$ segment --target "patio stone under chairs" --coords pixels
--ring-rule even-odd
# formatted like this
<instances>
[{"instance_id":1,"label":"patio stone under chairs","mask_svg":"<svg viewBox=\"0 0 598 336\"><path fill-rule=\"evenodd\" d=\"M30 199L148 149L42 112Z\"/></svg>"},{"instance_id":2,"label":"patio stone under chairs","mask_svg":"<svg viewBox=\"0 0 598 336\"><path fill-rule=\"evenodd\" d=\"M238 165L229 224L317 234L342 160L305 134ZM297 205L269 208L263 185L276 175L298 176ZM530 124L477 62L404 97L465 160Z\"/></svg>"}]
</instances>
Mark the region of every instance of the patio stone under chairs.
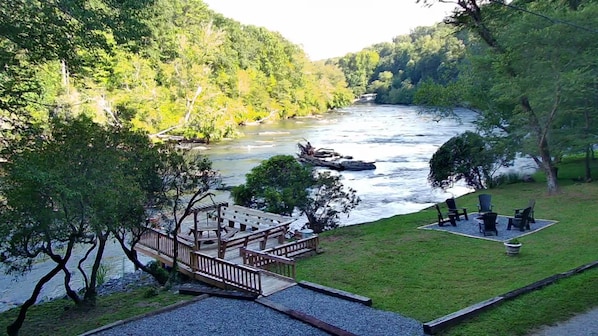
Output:
<instances>
[{"instance_id":1,"label":"patio stone under chairs","mask_svg":"<svg viewBox=\"0 0 598 336\"><path fill-rule=\"evenodd\" d=\"M483 213L492 212L493 210L493 206L491 202L491 195L489 194L480 194L478 197L479 201L478 206L478 211L479 213Z\"/></svg>"},{"instance_id":2,"label":"patio stone under chairs","mask_svg":"<svg viewBox=\"0 0 598 336\"><path fill-rule=\"evenodd\" d=\"M528 219L530 223L535 223L534 215L534 211L535 203L536 203L535 199L530 199L528 205L528 207L531 207L531 210L529 215L529 219ZM515 213L514 217L517 218L521 217L523 212L524 208L519 208L521 209L515 209Z\"/></svg>"},{"instance_id":3,"label":"patio stone under chairs","mask_svg":"<svg viewBox=\"0 0 598 336\"><path fill-rule=\"evenodd\" d=\"M445 223L449 223L453 226L456 226L456 222L455 217L457 216L453 213L449 212L447 213L448 218L445 218L443 213L442 213L438 204L434 204L438 214L438 225L443 227Z\"/></svg>"},{"instance_id":4,"label":"patio stone under chairs","mask_svg":"<svg viewBox=\"0 0 598 336\"><path fill-rule=\"evenodd\" d=\"M531 207L527 207L521 212L521 216L517 217L510 217L508 220L507 230L511 230L512 225L513 226L519 229L521 231L528 230L532 229L530 227L530 214L532 209Z\"/></svg>"},{"instance_id":5,"label":"patio stone under chairs","mask_svg":"<svg viewBox=\"0 0 598 336\"><path fill-rule=\"evenodd\" d=\"M458 208L456 204L456 200L454 198L450 198L445 201L447 205L448 209L449 212L454 214L457 221L461 220L460 219L460 216L463 215L465 219L465 220L469 220L468 218L467 209L465 208Z\"/></svg>"},{"instance_id":6,"label":"patio stone under chairs","mask_svg":"<svg viewBox=\"0 0 598 336\"><path fill-rule=\"evenodd\" d=\"M484 213L481 217L478 217L479 230L484 236L489 235L492 231L497 236L498 236L498 232L496 227L498 214L494 212L486 212L488 213Z\"/></svg>"}]
</instances>

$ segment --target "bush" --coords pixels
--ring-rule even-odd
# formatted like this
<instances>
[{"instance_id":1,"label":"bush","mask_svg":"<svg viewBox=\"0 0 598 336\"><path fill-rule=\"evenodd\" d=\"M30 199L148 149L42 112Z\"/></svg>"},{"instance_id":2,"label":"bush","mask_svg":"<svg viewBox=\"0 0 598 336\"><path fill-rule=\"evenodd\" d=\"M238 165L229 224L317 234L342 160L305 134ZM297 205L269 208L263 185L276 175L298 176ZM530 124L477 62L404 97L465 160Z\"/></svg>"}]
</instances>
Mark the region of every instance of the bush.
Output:
<instances>
[{"instance_id":1,"label":"bush","mask_svg":"<svg viewBox=\"0 0 598 336\"><path fill-rule=\"evenodd\" d=\"M337 227L340 214L347 214L360 202L355 192L352 188L345 189L338 176L332 175L328 172L320 173L314 173L311 167L301 165L293 156L285 155L277 155L263 162L246 175L246 184L234 187L231 193L236 204L265 211L290 216L296 208L306 215L309 221L308 227L317 233Z\"/></svg>"},{"instance_id":2,"label":"bush","mask_svg":"<svg viewBox=\"0 0 598 336\"><path fill-rule=\"evenodd\" d=\"M501 185L513 184L518 183L522 181L522 177L517 173L509 173L507 174L502 174L497 176L493 178L489 187L492 188L497 187Z\"/></svg>"},{"instance_id":3,"label":"bush","mask_svg":"<svg viewBox=\"0 0 598 336\"><path fill-rule=\"evenodd\" d=\"M159 262L155 261L152 261L147 264L147 266L150 270L158 282L162 284L167 282L169 278L169 274L167 270L166 270L161 266Z\"/></svg>"}]
</instances>

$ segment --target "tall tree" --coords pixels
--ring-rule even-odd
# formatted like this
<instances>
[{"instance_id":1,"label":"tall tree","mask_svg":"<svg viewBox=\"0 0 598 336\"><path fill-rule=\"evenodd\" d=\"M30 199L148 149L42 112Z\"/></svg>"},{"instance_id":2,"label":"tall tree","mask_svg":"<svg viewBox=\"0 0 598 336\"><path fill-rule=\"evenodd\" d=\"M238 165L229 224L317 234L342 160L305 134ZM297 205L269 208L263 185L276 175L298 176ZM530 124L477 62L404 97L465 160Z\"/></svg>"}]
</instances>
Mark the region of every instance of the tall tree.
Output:
<instances>
[{"instance_id":1,"label":"tall tree","mask_svg":"<svg viewBox=\"0 0 598 336\"><path fill-rule=\"evenodd\" d=\"M557 174L554 153L565 149L560 144L562 139L557 131L565 126L563 122L571 111L570 101L581 89L586 91L587 79L595 77L592 65L597 54L596 44L591 31L580 27L586 26L591 27L592 18L596 13L596 4L591 2L572 8L569 4L556 1L514 1L510 5L497 1L462 0L457 2L458 8L451 18L451 23L475 33L484 44L472 48L471 71L464 72L460 87L465 89L461 101L480 113L480 126L493 136L502 135L517 150L532 157L546 175L548 194L558 193ZM553 24L573 21L578 24ZM436 105L433 98L426 102ZM429 4L434 1L421 1Z\"/></svg>"},{"instance_id":2,"label":"tall tree","mask_svg":"<svg viewBox=\"0 0 598 336\"><path fill-rule=\"evenodd\" d=\"M74 246L79 245L96 253L90 274L81 268L86 280L84 302L94 305L96 293L95 289L104 246L112 231L119 229L133 230L143 225L145 217L145 206L159 193L161 186L159 153L151 149L151 144L146 135L125 129L105 128L84 117L74 119L54 118L48 131L40 130L40 134L26 149L17 145L8 162L2 164L1 196L4 201L0 207L0 224L2 262L9 267L9 271L23 273L28 271L35 257L46 255L57 264L55 269L63 272L68 280L72 271L66 267ZM40 280L30 299L22 305L17 320L8 327L9 334L15 335L25 319L27 310L36 300L40 287L58 273L53 270ZM66 290L77 304L81 301L65 282Z\"/></svg>"}]
</instances>

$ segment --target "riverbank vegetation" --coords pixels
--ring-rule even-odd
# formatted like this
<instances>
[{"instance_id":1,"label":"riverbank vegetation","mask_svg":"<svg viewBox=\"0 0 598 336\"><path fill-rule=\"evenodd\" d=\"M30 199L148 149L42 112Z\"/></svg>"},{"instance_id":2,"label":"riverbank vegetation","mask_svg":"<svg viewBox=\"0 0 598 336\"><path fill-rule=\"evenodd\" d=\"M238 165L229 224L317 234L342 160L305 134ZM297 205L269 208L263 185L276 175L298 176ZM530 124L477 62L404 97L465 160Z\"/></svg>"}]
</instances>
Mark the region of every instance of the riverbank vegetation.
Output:
<instances>
[{"instance_id":1,"label":"riverbank vegetation","mask_svg":"<svg viewBox=\"0 0 598 336\"><path fill-rule=\"evenodd\" d=\"M374 45L359 52L331 60L342 68L350 86L356 94L377 93L377 103L398 103L424 105L427 112L435 113L438 118L454 116L454 107L465 107L477 113L479 131L492 146L491 150L499 156L510 157L520 154L530 156L545 173L548 193L559 192L556 166L563 155L584 153L591 158L597 134L595 104L598 92L596 63L598 48L593 27L598 10L598 4L593 1L515 1L507 3L500 1L466 0L457 2L455 12L446 20L447 24L417 28L411 34L397 37L390 43ZM417 0L421 4L430 5L444 1L430 0ZM588 164L584 176L586 181L592 180Z\"/></svg>"},{"instance_id":2,"label":"riverbank vegetation","mask_svg":"<svg viewBox=\"0 0 598 336\"><path fill-rule=\"evenodd\" d=\"M343 74L337 67L319 62L311 62L300 47L291 43L279 34L260 27L241 24L212 11L200 0L136 0L123 3L102 1L96 6L86 2L66 1L57 5L52 2L26 2L18 6L10 2L0 3L0 12L7 21L0 34L0 43L3 51L0 56L0 91L3 128L12 127L25 116L43 124L52 116L86 114L98 122L118 124L129 120L134 127L158 136L176 136L208 142L237 135L239 125L260 121L321 113L352 103L353 95L346 87ZM39 13L46 13L40 20Z\"/></svg>"},{"instance_id":3,"label":"riverbank vegetation","mask_svg":"<svg viewBox=\"0 0 598 336\"><path fill-rule=\"evenodd\" d=\"M559 221L554 225L533 234L520 238L525 247L518 257L507 257L500 242L471 238L438 231L421 230L417 227L435 222L436 212L430 208L411 214L397 216L362 225L343 227L321 234L322 254L299 260L297 270L298 280L305 280L371 297L375 308L392 311L426 322L479 302L524 286L557 273L564 272L598 259L598 244L594 238L598 233L594 222L598 185L574 182L583 171L583 157L574 161L564 162L560 167L559 174L563 192L555 196L546 195L542 173L534 176L539 182L506 184L492 190L493 203L500 215L512 215L514 208L519 208L531 198L536 198L536 217ZM502 304L447 331L444 335L523 335L540 326L566 319L595 306L598 293L598 270L592 269ZM23 334L48 335L74 335L122 319L130 317L189 298L166 291L158 291L160 296L148 299L144 288L131 294L116 294L98 297L97 308L82 310L66 299L34 306L29 313L27 322L23 327ZM469 194L458 199L459 204L475 209L478 194ZM15 317L16 309L0 313L0 328L4 328ZM598 168L598 161L592 161L593 168Z\"/></svg>"}]
</instances>

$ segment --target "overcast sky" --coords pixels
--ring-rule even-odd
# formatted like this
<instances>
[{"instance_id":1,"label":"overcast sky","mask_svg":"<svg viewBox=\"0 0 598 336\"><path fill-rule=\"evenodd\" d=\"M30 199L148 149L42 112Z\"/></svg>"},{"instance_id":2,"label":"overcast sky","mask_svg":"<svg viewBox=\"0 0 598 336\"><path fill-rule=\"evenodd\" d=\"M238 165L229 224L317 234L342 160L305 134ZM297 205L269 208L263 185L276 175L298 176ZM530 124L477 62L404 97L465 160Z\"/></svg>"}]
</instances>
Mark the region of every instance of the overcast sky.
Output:
<instances>
[{"instance_id":1,"label":"overcast sky","mask_svg":"<svg viewBox=\"0 0 598 336\"><path fill-rule=\"evenodd\" d=\"M420 26L428 26L441 21L445 16L449 14L454 6L449 4L437 4L430 8L424 7L413 0L371 0L365 1L345 0L203 0L213 10L242 23L265 27L270 30L279 32L287 39L296 44L301 45L312 60L342 56L349 52L355 52L378 42L391 42L393 37L409 33L411 29Z\"/></svg>"}]
</instances>

